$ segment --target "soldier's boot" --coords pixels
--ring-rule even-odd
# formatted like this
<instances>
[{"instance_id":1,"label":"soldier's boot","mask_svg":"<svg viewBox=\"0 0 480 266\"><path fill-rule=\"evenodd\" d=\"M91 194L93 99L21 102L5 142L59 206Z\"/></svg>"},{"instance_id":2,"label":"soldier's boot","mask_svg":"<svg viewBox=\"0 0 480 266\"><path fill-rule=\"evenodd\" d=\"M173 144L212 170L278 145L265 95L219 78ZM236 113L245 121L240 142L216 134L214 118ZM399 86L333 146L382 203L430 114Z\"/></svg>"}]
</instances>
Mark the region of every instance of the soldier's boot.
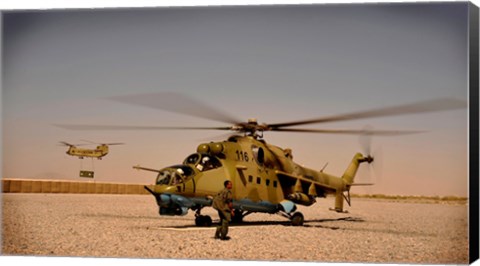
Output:
<instances>
[{"instance_id":1,"label":"soldier's boot","mask_svg":"<svg viewBox=\"0 0 480 266\"><path fill-rule=\"evenodd\" d=\"M219 226L221 225L217 226L216 231L214 237L214 239L220 239L221 237L221 226Z\"/></svg>"}]
</instances>

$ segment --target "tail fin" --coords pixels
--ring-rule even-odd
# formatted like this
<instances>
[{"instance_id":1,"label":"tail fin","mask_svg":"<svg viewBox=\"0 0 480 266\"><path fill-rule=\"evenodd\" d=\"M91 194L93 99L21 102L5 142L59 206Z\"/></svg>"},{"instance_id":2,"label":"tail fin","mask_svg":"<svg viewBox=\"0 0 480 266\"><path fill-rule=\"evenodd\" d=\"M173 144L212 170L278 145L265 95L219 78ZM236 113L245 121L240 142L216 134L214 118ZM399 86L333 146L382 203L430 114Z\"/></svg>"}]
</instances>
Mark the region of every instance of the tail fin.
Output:
<instances>
[{"instance_id":1,"label":"tail fin","mask_svg":"<svg viewBox=\"0 0 480 266\"><path fill-rule=\"evenodd\" d=\"M339 189L336 191L335 204L335 208L330 210L339 212L343 212L343 204L345 199L350 206L350 195L349 190L352 185L359 166L361 163L366 162L371 163L374 159L370 156L365 156L360 153L356 153L351 162L344 173L342 177L346 184L347 195L345 195L343 189Z\"/></svg>"},{"instance_id":2,"label":"tail fin","mask_svg":"<svg viewBox=\"0 0 480 266\"><path fill-rule=\"evenodd\" d=\"M359 166L361 163L366 162L370 163L374 160L373 159L370 155L366 156L366 157L360 153L356 153L343 175L342 178L347 184L352 184L353 182Z\"/></svg>"}]
</instances>

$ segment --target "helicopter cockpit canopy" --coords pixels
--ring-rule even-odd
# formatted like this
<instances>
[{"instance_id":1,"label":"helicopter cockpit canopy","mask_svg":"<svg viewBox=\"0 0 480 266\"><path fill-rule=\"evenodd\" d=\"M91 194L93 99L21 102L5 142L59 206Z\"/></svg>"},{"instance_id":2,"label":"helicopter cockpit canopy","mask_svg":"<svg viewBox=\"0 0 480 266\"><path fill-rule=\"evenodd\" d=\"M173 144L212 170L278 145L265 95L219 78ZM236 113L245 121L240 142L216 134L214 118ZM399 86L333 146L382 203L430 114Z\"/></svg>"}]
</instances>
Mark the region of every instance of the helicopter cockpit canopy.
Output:
<instances>
[{"instance_id":1,"label":"helicopter cockpit canopy","mask_svg":"<svg viewBox=\"0 0 480 266\"><path fill-rule=\"evenodd\" d=\"M157 177L156 184L159 185L176 185L180 184L184 182L190 177L194 174L194 170L189 166L185 165L177 165L169 167L168 167L160 171Z\"/></svg>"},{"instance_id":2,"label":"helicopter cockpit canopy","mask_svg":"<svg viewBox=\"0 0 480 266\"><path fill-rule=\"evenodd\" d=\"M214 156L208 155L210 154L198 153L194 153L186 158L183 163L187 165L192 165L202 172L218 168L222 166L221 162Z\"/></svg>"}]
</instances>

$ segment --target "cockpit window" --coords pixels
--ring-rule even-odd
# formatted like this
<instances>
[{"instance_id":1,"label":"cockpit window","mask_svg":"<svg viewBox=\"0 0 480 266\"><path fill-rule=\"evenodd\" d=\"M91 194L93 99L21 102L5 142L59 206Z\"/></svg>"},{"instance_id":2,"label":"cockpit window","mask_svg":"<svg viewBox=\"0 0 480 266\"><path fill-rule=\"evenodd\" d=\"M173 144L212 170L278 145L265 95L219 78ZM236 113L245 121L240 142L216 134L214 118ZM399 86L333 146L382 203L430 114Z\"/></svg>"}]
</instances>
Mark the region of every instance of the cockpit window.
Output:
<instances>
[{"instance_id":1,"label":"cockpit window","mask_svg":"<svg viewBox=\"0 0 480 266\"><path fill-rule=\"evenodd\" d=\"M199 153L194 153L196 154L193 154L189 156L185 159L184 164L192 164L194 165L198 163L201 157Z\"/></svg>"},{"instance_id":2,"label":"cockpit window","mask_svg":"<svg viewBox=\"0 0 480 266\"><path fill-rule=\"evenodd\" d=\"M219 159L214 156L212 156L208 154L199 153L195 153L187 157L184 162L185 164L192 165L200 171L207 171L209 170L218 168L222 166L222 165Z\"/></svg>"},{"instance_id":3,"label":"cockpit window","mask_svg":"<svg viewBox=\"0 0 480 266\"><path fill-rule=\"evenodd\" d=\"M200 161L196 166L197 169L201 171L206 171L218 168L222 166L220 161L215 157L204 154L203 153Z\"/></svg>"},{"instance_id":4,"label":"cockpit window","mask_svg":"<svg viewBox=\"0 0 480 266\"><path fill-rule=\"evenodd\" d=\"M156 184L161 185L168 185L170 183L171 175L171 171L167 170L164 170L160 172L157 177L157 181Z\"/></svg>"},{"instance_id":5,"label":"cockpit window","mask_svg":"<svg viewBox=\"0 0 480 266\"><path fill-rule=\"evenodd\" d=\"M177 165L170 167L166 168L159 172L156 183L159 185L177 185L185 182L194 172L192 168L188 166L184 165Z\"/></svg>"}]
</instances>

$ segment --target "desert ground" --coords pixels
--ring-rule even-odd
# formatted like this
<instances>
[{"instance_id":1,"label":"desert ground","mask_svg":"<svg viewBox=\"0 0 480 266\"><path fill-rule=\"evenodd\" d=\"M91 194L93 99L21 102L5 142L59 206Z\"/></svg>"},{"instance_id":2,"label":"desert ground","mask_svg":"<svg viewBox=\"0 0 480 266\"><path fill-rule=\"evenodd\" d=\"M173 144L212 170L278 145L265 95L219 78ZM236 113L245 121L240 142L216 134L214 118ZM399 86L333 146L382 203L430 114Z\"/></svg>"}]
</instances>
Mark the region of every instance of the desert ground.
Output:
<instances>
[{"instance_id":1,"label":"desert ground","mask_svg":"<svg viewBox=\"0 0 480 266\"><path fill-rule=\"evenodd\" d=\"M213 237L218 216L212 208L205 208L201 214L212 216L214 223L212 227L196 227L194 223L194 213L190 211L186 216L159 216L154 197L147 195L52 194L18 193L3 193L2 198L2 255L117 258L183 259L208 260L301 262L330 262L436 264L468 264L468 206L464 204L450 204L353 198L351 207L347 206L348 213L339 213L327 211L333 204L334 198L319 199L313 206L298 208L305 215L305 225L300 227L291 226L287 219L278 215L254 213L244 218L244 223L230 226L229 235L233 238L228 241L215 240Z\"/></svg>"}]
</instances>

